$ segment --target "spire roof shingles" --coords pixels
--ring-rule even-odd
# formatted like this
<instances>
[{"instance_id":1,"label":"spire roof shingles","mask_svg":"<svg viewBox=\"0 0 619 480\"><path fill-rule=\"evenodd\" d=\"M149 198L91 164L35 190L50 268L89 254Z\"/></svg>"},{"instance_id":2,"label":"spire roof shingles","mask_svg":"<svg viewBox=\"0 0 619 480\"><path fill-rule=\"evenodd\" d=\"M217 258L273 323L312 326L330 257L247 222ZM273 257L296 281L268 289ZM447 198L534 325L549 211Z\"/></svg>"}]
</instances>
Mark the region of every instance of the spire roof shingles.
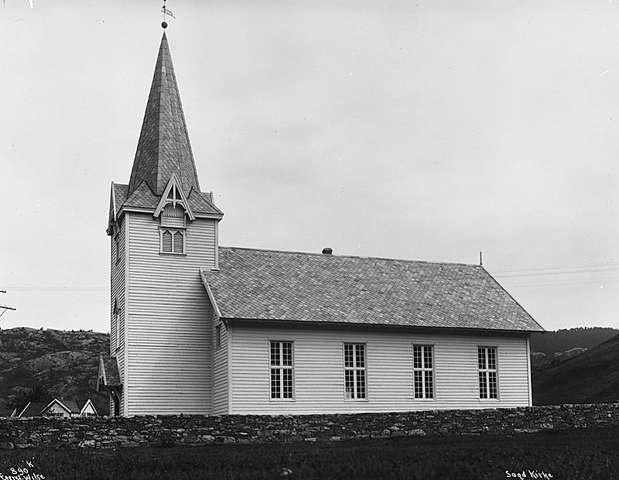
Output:
<instances>
[{"instance_id":1,"label":"spire roof shingles","mask_svg":"<svg viewBox=\"0 0 619 480\"><path fill-rule=\"evenodd\" d=\"M173 173L177 174L185 194L189 196L192 190L200 192L199 184L176 79L166 35L164 33L161 42L145 113L132 170L128 190L128 197L134 192L142 182L146 182L155 195L161 195Z\"/></svg>"}]
</instances>

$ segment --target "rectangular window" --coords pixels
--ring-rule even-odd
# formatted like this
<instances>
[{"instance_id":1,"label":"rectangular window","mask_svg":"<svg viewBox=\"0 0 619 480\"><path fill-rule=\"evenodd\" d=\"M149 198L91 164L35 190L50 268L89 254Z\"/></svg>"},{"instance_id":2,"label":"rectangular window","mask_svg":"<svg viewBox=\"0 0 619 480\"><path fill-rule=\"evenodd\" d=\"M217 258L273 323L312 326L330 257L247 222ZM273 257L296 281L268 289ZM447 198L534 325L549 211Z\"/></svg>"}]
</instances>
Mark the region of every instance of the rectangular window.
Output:
<instances>
[{"instance_id":1,"label":"rectangular window","mask_svg":"<svg viewBox=\"0 0 619 480\"><path fill-rule=\"evenodd\" d=\"M419 399L427 398L429 399L434 398L433 389L434 384L433 371L433 345L413 345L413 372L414 398Z\"/></svg>"},{"instance_id":2,"label":"rectangular window","mask_svg":"<svg viewBox=\"0 0 619 480\"><path fill-rule=\"evenodd\" d=\"M169 229L165 229L161 231L161 238L160 253L166 253L185 254L185 233L183 230Z\"/></svg>"},{"instance_id":3,"label":"rectangular window","mask_svg":"<svg viewBox=\"0 0 619 480\"><path fill-rule=\"evenodd\" d=\"M222 345L221 338L221 332L222 332L221 328L221 324L217 324L219 325L216 325L215 334L215 346L217 349L221 348L221 343Z\"/></svg>"},{"instance_id":4,"label":"rectangular window","mask_svg":"<svg viewBox=\"0 0 619 480\"><path fill-rule=\"evenodd\" d=\"M478 347L478 366L479 388L479 395L481 399L498 399L497 369L497 351L496 347Z\"/></svg>"},{"instance_id":5,"label":"rectangular window","mask_svg":"<svg viewBox=\"0 0 619 480\"><path fill-rule=\"evenodd\" d=\"M345 384L345 393L347 399L366 399L366 371L365 348L365 344L357 344L345 343L344 348Z\"/></svg>"},{"instance_id":6,"label":"rectangular window","mask_svg":"<svg viewBox=\"0 0 619 480\"><path fill-rule=\"evenodd\" d=\"M293 399L293 342L270 341L270 375L271 399Z\"/></svg>"}]
</instances>

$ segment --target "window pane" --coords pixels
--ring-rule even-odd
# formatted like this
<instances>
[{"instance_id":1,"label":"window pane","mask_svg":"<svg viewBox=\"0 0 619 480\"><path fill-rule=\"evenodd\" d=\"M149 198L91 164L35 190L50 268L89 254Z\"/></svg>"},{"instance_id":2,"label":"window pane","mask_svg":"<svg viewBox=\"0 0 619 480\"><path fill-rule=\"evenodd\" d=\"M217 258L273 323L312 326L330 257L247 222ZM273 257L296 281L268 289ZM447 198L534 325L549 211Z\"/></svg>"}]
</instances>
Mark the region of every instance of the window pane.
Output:
<instances>
[{"instance_id":1,"label":"window pane","mask_svg":"<svg viewBox=\"0 0 619 480\"><path fill-rule=\"evenodd\" d=\"M486 368L486 364L485 349L484 347L479 347L478 350L478 365L479 369L484 369Z\"/></svg>"},{"instance_id":2,"label":"window pane","mask_svg":"<svg viewBox=\"0 0 619 480\"><path fill-rule=\"evenodd\" d=\"M179 231L176 231L174 235L174 252L177 253L184 253L183 248L183 233Z\"/></svg>"},{"instance_id":3,"label":"window pane","mask_svg":"<svg viewBox=\"0 0 619 480\"><path fill-rule=\"evenodd\" d=\"M168 231L164 231L162 235L162 251L165 252L172 252L172 234Z\"/></svg>"},{"instance_id":4,"label":"window pane","mask_svg":"<svg viewBox=\"0 0 619 480\"><path fill-rule=\"evenodd\" d=\"M280 355L280 343L278 342L271 342L271 365L279 365Z\"/></svg>"},{"instance_id":5,"label":"window pane","mask_svg":"<svg viewBox=\"0 0 619 480\"><path fill-rule=\"evenodd\" d=\"M280 382L280 369L274 368L271 371L271 398L280 398L281 387Z\"/></svg>"},{"instance_id":6,"label":"window pane","mask_svg":"<svg viewBox=\"0 0 619 480\"><path fill-rule=\"evenodd\" d=\"M492 347L487 349L488 353L488 368L491 369L495 370L496 368L496 348Z\"/></svg>"},{"instance_id":7,"label":"window pane","mask_svg":"<svg viewBox=\"0 0 619 480\"><path fill-rule=\"evenodd\" d=\"M422 368L421 351L422 350L420 345L414 345L413 348L413 352L414 368Z\"/></svg>"},{"instance_id":8,"label":"window pane","mask_svg":"<svg viewBox=\"0 0 619 480\"><path fill-rule=\"evenodd\" d=\"M345 344L344 347L345 363L345 367L353 367L353 345L351 344Z\"/></svg>"},{"instance_id":9,"label":"window pane","mask_svg":"<svg viewBox=\"0 0 619 480\"><path fill-rule=\"evenodd\" d=\"M479 372L479 386L480 398L488 398L487 392L486 379L486 372Z\"/></svg>"},{"instance_id":10,"label":"window pane","mask_svg":"<svg viewBox=\"0 0 619 480\"><path fill-rule=\"evenodd\" d=\"M424 346L424 367L427 368L432 368L432 346L427 345L429 346Z\"/></svg>"},{"instance_id":11,"label":"window pane","mask_svg":"<svg viewBox=\"0 0 619 480\"><path fill-rule=\"evenodd\" d=\"M425 376L425 388L426 398L433 398L433 375L432 371L426 371L424 372Z\"/></svg>"},{"instance_id":12,"label":"window pane","mask_svg":"<svg viewBox=\"0 0 619 480\"><path fill-rule=\"evenodd\" d=\"M292 391L293 393L293 373L292 369L288 368L283 370L283 398L292 398L293 396Z\"/></svg>"},{"instance_id":13,"label":"window pane","mask_svg":"<svg viewBox=\"0 0 619 480\"><path fill-rule=\"evenodd\" d=\"M357 393L356 398L366 398L365 377L365 370L358 370L356 371L357 377Z\"/></svg>"},{"instance_id":14,"label":"window pane","mask_svg":"<svg viewBox=\"0 0 619 480\"><path fill-rule=\"evenodd\" d=\"M422 372L420 371L414 371L414 397L417 398L423 398L422 379Z\"/></svg>"},{"instance_id":15,"label":"window pane","mask_svg":"<svg viewBox=\"0 0 619 480\"><path fill-rule=\"evenodd\" d=\"M497 391L497 376L496 372L489 372L489 398L498 398Z\"/></svg>"},{"instance_id":16,"label":"window pane","mask_svg":"<svg viewBox=\"0 0 619 480\"><path fill-rule=\"evenodd\" d=\"M359 367L365 367L365 345L359 344L355 346L356 354L356 366Z\"/></svg>"},{"instance_id":17,"label":"window pane","mask_svg":"<svg viewBox=\"0 0 619 480\"><path fill-rule=\"evenodd\" d=\"M292 366L292 343L290 342L284 342L280 345L282 345L283 361L283 365L286 366Z\"/></svg>"},{"instance_id":18,"label":"window pane","mask_svg":"<svg viewBox=\"0 0 619 480\"><path fill-rule=\"evenodd\" d=\"M345 384L346 398L350 399L354 398L354 371L350 370L346 370L345 373Z\"/></svg>"}]
</instances>

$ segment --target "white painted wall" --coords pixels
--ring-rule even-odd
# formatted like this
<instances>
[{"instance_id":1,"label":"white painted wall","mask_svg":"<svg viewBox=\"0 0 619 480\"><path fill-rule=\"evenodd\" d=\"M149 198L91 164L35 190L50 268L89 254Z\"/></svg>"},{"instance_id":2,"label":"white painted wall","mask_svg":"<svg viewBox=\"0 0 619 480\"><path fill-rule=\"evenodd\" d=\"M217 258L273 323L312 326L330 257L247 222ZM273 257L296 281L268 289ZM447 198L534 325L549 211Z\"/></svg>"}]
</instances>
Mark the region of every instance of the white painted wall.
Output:
<instances>
[{"instance_id":1,"label":"white painted wall","mask_svg":"<svg viewBox=\"0 0 619 480\"><path fill-rule=\"evenodd\" d=\"M126 261L126 244L127 240L126 233L127 217L123 217L119 223L118 244L119 248L118 257L118 263L116 259L114 236L110 236L111 252L110 260L111 262L111 285L110 308L110 356L117 357L120 377L124 384L125 370L124 330L126 304L125 299L125 271L127 266ZM116 323L113 312L115 299L120 310L120 312L118 324ZM123 416L124 408L124 392L121 392L120 413ZM116 342L116 332L118 328L120 335L120 341L118 345ZM113 404L110 399L110 411L113 415Z\"/></svg>"},{"instance_id":2,"label":"white painted wall","mask_svg":"<svg viewBox=\"0 0 619 480\"><path fill-rule=\"evenodd\" d=\"M230 355L231 388L229 414L290 414L379 412L436 409L470 409L529 406L529 393L527 343L524 337L469 336L446 334L427 334L361 330L251 328L234 326L231 330ZM269 340L286 340L294 342L294 400L271 400L269 386ZM368 400L345 400L344 393L343 342L366 343ZM435 374L435 398L431 400L413 399L412 372L412 343L434 344ZM477 346L497 346L498 357L499 400L478 399Z\"/></svg>"},{"instance_id":3,"label":"white painted wall","mask_svg":"<svg viewBox=\"0 0 619 480\"><path fill-rule=\"evenodd\" d=\"M199 268L213 266L215 255L215 220L199 219L188 223L186 233L186 255L160 254L159 235L160 222L149 214L127 213L129 220L128 316L126 321L127 337L127 361L124 390L127 399L125 415L156 414L211 414L212 392L212 336L213 328L209 313L208 297L200 278Z\"/></svg>"},{"instance_id":4,"label":"white painted wall","mask_svg":"<svg viewBox=\"0 0 619 480\"><path fill-rule=\"evenodd\" d=\"M221 325L221 345L218 350L213 345L214 353L213 392L213 414L224 414L228 413L228 391L229 387L228 380L228 375L229 371L228 366L228 332L223 323L213 321L213 336L216 331L216 325ZM215 340L212 342L215 344Z\"/></svg>"}]
</instances>

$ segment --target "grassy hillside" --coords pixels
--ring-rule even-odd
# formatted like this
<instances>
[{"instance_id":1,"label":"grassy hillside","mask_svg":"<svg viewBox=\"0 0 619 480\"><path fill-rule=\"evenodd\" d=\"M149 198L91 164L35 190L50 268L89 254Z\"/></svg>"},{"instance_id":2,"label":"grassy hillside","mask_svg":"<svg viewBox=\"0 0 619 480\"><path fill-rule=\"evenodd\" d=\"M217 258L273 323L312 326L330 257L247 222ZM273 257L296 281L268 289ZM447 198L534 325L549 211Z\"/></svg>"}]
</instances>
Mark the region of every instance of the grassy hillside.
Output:
<instances>
[{"instance_id":1,"label":"grassy hillside","mask_svg":"<svg viewBox=\"0 0 619 480\"><path fill-rule=\"evenodd\" d=\"M547 356L552 355L556 352L564 352L576 348L591 348L619 334L619 329L603 327L588 327L580 328L563 329L541 333L534 333L531 337L531 351L536 352L543 353Z\"/></svg>"},{"instance_id":2,"label":"grassy hillside","mask_svg":"<svg viewBox=\"0 0 619 480\"><path fill-rule=\"evenodd\" d=\"M100 414L108 414L107 397L95 391L99 352L109 351L109 335L95 332L79 331L40 330L28 328L14 328L0 331L0 415L29 400L43 401L55 397L78 400L83 403L87 398L91 398Z\"/></svg>"},{"instance_id":3,"label":"grassy hillside","mask_svg":"<svg viewBox=\"0 0 619 480\"><path fill-rule=\"evenodd\" d=\"M616 336L576 356L567 359L549 368L537 369L532 370L533 392L533 404L586 403L619 401L619 335Z\"/></svg>"}]
</instances>

